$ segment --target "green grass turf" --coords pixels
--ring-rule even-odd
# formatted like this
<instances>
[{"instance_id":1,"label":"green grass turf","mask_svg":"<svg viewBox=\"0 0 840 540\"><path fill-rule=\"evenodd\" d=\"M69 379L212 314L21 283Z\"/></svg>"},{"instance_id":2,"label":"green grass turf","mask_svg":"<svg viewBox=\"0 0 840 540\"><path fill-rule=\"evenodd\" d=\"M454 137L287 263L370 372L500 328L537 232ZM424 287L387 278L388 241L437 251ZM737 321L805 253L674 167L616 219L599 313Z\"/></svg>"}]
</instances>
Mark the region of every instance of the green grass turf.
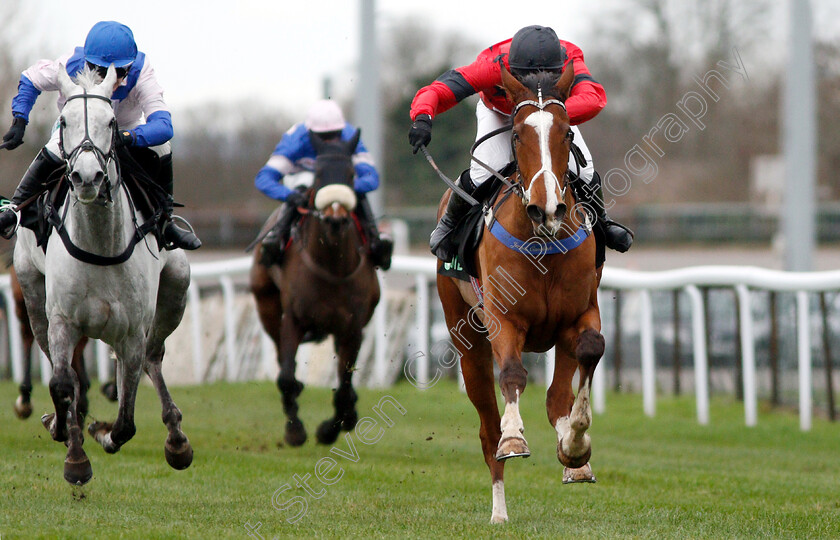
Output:
<instances>
[{"instance_id":1,"label":"green grass turf","mask_svg":"<svg viewBox=\"0 0 840 540\"><path fill-rule=\"evenodd\" d=\"M545 418L543 387L528 386L520 405L532 457L506 463L506 491L510 522L491 526L490 476L480 453L477 416L466 396L447 380L424 393L405 383L386 390L360 390L359 415L377 418L371 409L388 393L408 411L404 417L387 408L394 422L375 444L365 445L353 434L358 461L351 462L314 443L314 429L331 411L331 392L325 389L306 388L301 398L301 414L311 437L301 449L281 445L284 419L275 385L267 382L172 388L172 395L184 413L183 426L195 449L195 460L187 471L173 471L165 462L162 449L166 434L154 389L143 384L137 400L137 435L117 455L108 455L88 436L85 444L95 475L84 488L73 488L61 477L65 447L52 441L37 418L51 407L46 387L35 387L33 418L17 420L11 411L17 388L11 382L0 382L0 538L70 537L75 538L249 538L244 525L262 523L258 534L265 538L465 538L840 538L840 427L816 418L812 432L800 433L795 414L762 411L757 428L745 428L740 404L713 399L710 426L697 425L692 398L660 398L655 419L644 417L640 395L608 395L606 414L594 417L592 466L599 483L562 486L554 432ZM272 506L272 495L286 484L293 487L275 497L279 507L298 495L307 501L307 512L295 523L286 522L302 507L295 504L280 512ZM112 420L116 407L92 390L91 417ZM330 486L314 479L316 464L329 455L339 463L325 477L343 476ZM318 499L296 487L293 475L306 476ZM333 446L349 451L343 437Z\"/></svg>"}]
</instances>

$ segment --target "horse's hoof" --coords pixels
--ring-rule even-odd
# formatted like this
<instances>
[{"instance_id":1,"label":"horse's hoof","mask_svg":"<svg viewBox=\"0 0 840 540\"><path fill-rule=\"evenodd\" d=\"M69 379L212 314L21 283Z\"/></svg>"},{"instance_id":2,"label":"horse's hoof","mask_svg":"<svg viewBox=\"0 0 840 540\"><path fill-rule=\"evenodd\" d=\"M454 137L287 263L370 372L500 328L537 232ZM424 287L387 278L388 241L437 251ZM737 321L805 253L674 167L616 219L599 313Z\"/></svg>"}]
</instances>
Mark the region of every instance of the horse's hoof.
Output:
<instances>
[{"instance_id":1,"label":"horse's hoof","mask_svg":"<svg viewBox=\"0 0 840 540\"><path fill-rule=\"evenodd\" d=\"M18 396L14 406L15 413L18 418L22 420L29 418L33 412L33 408L30 401L24 402L22 397Z\"/></svg>"},{"instance_id":2,"label":"horse's hoof","mask_svg":"<svg viewBox=\"0 0 840 540\"><path fill-rule=\"evenodd\" d=\"M341 429L345 431L350 431L354 429L358 421L358 415L356 411L346 414L341 423Z\"/></svg>"},{"instance_id":3,"label":"horse's hoof","mask_svg":"<svg viewBox=\"0 0 840 540\"><path fill-rule=\"evenodd\" d=\"M114 402L118 401L118 391L115 382L111 381L104 384L100 386L100 391L109 401Z\"/></svg>"},{"instance_id":4,"label":"horse's hoof","mask_svg":"<svg viewBox=\"0 0 840 540\"><path fill-rule=\"evenodd\" d=\"M298 419L288 421L286 425L286 430L284 439L287 444L294 447L300 446L304 444L307 438L306 432L302 422Z\"/></svg>"},{"instance_id":5,"label":"horse's hoof","mask_svg":"<svg viewBox=\"0 0 840 540\"><path fill-rule=\"evenodd\" d=\"M179 449L166 443L164 449L165 457L168 464L175 470L183 470L187 468L191 465L193 458L193 449L187 440Z\"/></svg>"},{"instance_id":6,"label":"horse's hoof","mask_svg":"<svg viewBox=\"0 0 840 540\"><path fill-rule=\"evenodd\" d=\"M119 451L121 446L114 443L110 436L113 428L113 424L108 422L94 421L88 427L88 433L102 446L106 453L113 454Z\"/></svg>"},{"instance_id":7,"label":"horse's hoof","mask_svg":"<svg viewBox=\"0 0 840 540\"><path fill-rule=\"evenodd\" d=\"M508 437L500 440L495 457L496 461L503 461L515 457L530 457L530 451L524 438L514 437Z\"/></svg>"},{"instance_id":8,"label":"horse's hoof","mask_svg":"<svg viewBox=\"0 0 840 540\"><path fill-rule=\"evenodd\" d=\"M343 429L343 422L337 422L332 419L328 419L320 424L316 432L316 438L320 444L333 444L337 439L341 429Z\"/></svg>"},{"instance_id":9,"label":"horse's hoof","mask_svg":"<svg viewBox=\"0 0 840 540\"><path fill-rule=\"evenodd\" d=\"M596 479L592 471L590 464L587 462L583 467L577 468L573 468L565 467L563 473L563 484L578 483L595 483Z\"/></svg>"},{"instance_id":10,"label":"horse's hoof","mask_svg":"<svg viewBox=\"0 0 840 540\"><path fill-rule=\"evenodd\" d=\"M67 482L73 485L85 485L92 477L92 467L86 455L82 454L81 458L77 460L73 460L69 457L65 460L64 469L64 477Z\"/></svg>"},{"instance_id":11,"label":"horse's hoof","mask_svg":"<svg viewBox=\"0 0 840 540\"><path fill-rule=\"evenodd\" d=\"M588 463L591 456L591 445L587 447L586 451L579 456L570 456L563 452L562 445L562 440L557 443L557 456L559 461L566 467L572 469L578 469L583 467Z\"/></svg>"}]
</instances>

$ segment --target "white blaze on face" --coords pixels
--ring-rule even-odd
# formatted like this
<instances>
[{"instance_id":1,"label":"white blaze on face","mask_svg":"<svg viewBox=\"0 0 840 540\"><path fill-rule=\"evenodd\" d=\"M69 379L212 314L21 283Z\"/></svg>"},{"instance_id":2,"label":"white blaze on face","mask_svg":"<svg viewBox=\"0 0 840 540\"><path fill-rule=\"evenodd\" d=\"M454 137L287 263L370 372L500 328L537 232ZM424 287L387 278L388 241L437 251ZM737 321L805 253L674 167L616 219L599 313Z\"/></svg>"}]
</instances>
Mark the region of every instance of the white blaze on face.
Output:
<instances>
[{"instance_id":1,"label":"white blaze on face","mask_svg":"<svg viewBox=\"0 0 840 540\"><path fill-rule=\"evenodd\" d=\"M554 188L557 182L556 178L552 171L552 163L550 151L549 139L550 129L554 121L553 116L548 112L543 110L539 110L526 117L525 124L533 127L537 134L539 143L541 160L541 167L537 174L532 179L529 189L529 200L531 190L534 186L534 182L538 176L542 175L543 180L546 192L546 204L545 211L548 216L553 216L556 210L558 202Z\"/></svg>"}]
</instances>

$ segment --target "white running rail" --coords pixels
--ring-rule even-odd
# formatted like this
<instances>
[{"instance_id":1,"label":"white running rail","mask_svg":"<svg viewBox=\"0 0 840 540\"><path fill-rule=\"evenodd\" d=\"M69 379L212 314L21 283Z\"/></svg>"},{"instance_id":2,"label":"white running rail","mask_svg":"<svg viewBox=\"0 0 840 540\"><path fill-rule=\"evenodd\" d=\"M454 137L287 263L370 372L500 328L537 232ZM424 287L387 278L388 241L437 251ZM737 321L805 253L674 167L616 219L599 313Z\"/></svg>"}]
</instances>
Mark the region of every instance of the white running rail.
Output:
<instances>
[{"instance_id":1,"label":"white running rail","mask_svg":"<svg viewBox=\"0 0 840 540\"><path fill-rule=\"evenodd\" d=\"M738 294L741 322L740 340L743 357L743 389L745 422L748 427L757 423L757 398L754 339L750 290L796 292L800 429L811 429L812 390L810 333L808 324L809 300L807 292L840 291L840 271L800 273L785 272L753 267L713 266L698 266L666 271L642 272L606 267L603 273L601 288L628 291L638 291L642 294L640 335L644 412L651 417L655 414L655 372L653 315L650 297L652 291L684 290L690 300L697 415L698 423L709 423L708 357L706 348L703 298L699 290L700 286L730 287ZM431 345L429 341L430 286L436 278L436 262L434 258L397 255L388 273L380 273L381 284L386 287L389 274L403 274L413 277L417 292L415 324L418 330L417 350L424 354L418 358L416 378L420 386L434 378L429 363ZM188 308L196 315L200 312L200 288L210 285L221 288L225 306L233 306L234 279L246 277L252 264L250 256L227 260L193 264ZM387 303L381 302L374 317L376 337L374 373L385 373L387 337L384 330L387 323ZM18 321L9 308L8 326L13 378L19 382L22 376L22 357ZM204 368L200 317L192 316L193 373L201 373ZM229 359L237 348L233 309L225 309L225 347ZM596 370L593 392L595 412L604 412L605 382L600 370ZM13 306L9 275L1 275L0 289L8 306ZM108 373L106 347L96 347L98 373Z\"/></svg>"}]
</instances>

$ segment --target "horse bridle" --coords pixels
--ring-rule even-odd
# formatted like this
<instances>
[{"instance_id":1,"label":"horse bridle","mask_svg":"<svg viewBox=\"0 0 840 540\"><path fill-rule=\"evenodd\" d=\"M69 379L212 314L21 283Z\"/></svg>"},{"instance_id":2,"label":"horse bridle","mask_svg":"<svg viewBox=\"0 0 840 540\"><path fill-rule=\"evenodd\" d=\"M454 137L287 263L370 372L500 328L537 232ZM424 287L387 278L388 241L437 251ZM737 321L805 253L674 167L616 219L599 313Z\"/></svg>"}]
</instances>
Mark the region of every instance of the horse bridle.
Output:
<instances>
[{"instance_id":1,"label":"horse bridle","mask_svg":"<svg viewBox=\"0 0 840 540\"><path fill-rule=\"evenodd\" d=\"M84 152L92 152L105 175L104 188L108 202L112 202L111 195L112 186L108 168L109 162L114 162L117 169L117 178L119 178L119 163L116 157L117 127L116 119L114 117L110 123L111 135L111 145L107 154L95 144L90 137L88 116L88 99L98 99L112 105L112 99L96 94L88 94L86 89L82 94L77 94L67 98L65 103L75 99L84 99L84 136L80 143L67 154L64 144L64 131L66 124L63 117L60 121L59 128L59 147L68 172L72 170L80 155ZM72 181L68 185L73 189Z\"/></svg>"},{"instance_id":2,"label":"horse bridle","mask_svg":"<svg viewBox=\"0 0 840 540\"><path fill-rule=\"evenodd\" d=\"M543 100L541 88L538 88L538 100L524 100L516 105L511 115L511 122L523 107L532 106L543 112L549 105L559 105L568 115L565 103L558 99L554 98ZM529 184L530 185L542 174L548 174L554 179L555 183L560 191L560 196L561 200L565 199L567 189L569 184L568 176L568 168L564 176L564 180L562 184L554 173L543 166L533 175ZM519 168L519 161L516 157L516 150L515 137L511 137L511 152L514 157L516 165L517 177L519 178L520 188L524 191L524 185L521 185L521 172ZM570 140L570 145L574 138L574 133L570 130L565 137Z\"/></svg>"}]
</instances>

